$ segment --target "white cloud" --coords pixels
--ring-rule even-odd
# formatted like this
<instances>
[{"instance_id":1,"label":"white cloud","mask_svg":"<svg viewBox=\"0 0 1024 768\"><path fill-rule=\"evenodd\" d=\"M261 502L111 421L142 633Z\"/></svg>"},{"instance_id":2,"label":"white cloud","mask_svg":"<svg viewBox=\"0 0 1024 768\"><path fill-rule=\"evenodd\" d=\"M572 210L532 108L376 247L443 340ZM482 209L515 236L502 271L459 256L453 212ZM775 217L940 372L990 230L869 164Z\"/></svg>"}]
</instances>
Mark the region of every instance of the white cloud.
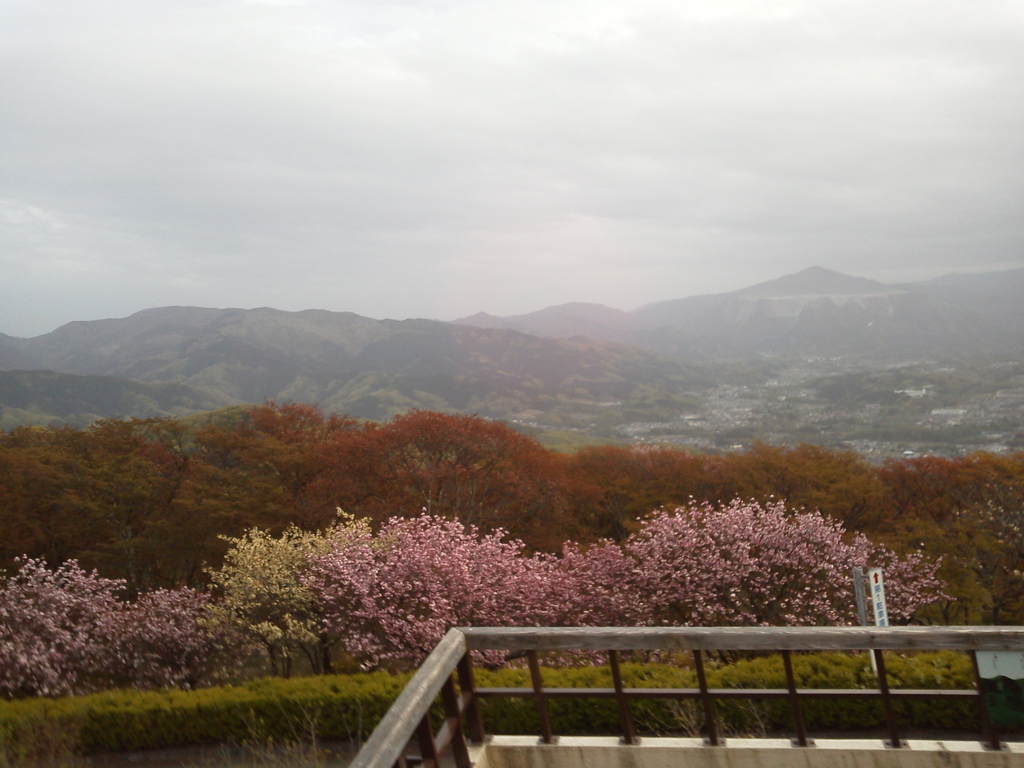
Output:
<instances>
[{"instance_id":1,"label":"white cloud","mask_svg":"<svg viewBox=\"0 0 1024 768\"><path fill-rule=\"evenodd\" d=\"M77 317L112 315L156 304L320 306L378 316L452 317L477 311L522 312L560 301L595 300L626 308L690 293L730 289L818 263L869 277L1002 266L1024 262L1019 210L1024 191L1024 61L1019 51L1024 14L1016 2L693 0L688 3L561 0L413 2L131 2L124 0L0 2L0 225L6 241L0 260L0 332L32 334ZM60 291L71 264L78 265L73 303Z\"/></svg>"}]
</instances>

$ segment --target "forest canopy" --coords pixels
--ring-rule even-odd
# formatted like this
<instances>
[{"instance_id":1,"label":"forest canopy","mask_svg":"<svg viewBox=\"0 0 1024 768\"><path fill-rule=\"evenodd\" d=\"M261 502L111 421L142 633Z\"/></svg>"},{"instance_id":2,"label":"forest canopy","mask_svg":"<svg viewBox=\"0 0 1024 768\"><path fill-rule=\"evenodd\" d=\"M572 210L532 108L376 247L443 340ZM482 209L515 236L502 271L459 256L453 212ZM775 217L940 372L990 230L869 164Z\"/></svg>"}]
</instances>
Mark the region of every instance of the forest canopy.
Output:
<instances>
[{"instance_id":1,"label":"forest canopy","mask_svg":"<svg viewBox=\"0 0 1024 768\"><path fill-rule=\"evenodd\" d=\"M760 444L741 452L711 455L658 446L590 446L572 454L556 453L502 423L471 416L413 411L379 424L325 413L310 405L268 402L218 424L164 419L100 421L86 428L18 428L0 437L0 566L11 572L16 557L38 558L55 568L72 560L106 578L123 579L128 598L153 589L208 588L211 569L220 568L231 541L256 528L278 537L290 527L313 534L334 525L338 507L378 531L392 518L441 517L522 541L527 553L559 553L567 540L586 547L605 540L623 543L659 510L705 503L718 510L740 499L765 504L784 501L791 514L818 512L842 525L848 538L860 534L901 554L919 552L938 560L949 598L917 613L914 620L948 623L1024 623L1024 453L911 458L872 464L856 454L808 445L783 447Z\"/></svg>"}]
</instances>

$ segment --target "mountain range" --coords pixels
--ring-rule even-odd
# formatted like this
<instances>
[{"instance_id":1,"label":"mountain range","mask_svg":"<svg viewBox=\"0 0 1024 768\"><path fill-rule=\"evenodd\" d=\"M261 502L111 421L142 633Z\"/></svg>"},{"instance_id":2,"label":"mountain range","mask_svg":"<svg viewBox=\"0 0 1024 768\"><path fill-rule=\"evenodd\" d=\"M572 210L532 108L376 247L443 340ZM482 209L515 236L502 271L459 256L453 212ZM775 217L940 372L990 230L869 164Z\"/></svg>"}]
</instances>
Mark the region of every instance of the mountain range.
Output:
<instances>
[{"instance_id":1,"label":"mountain range","mask_svg":"<svg viewBox=\"0 0 1024 768\"><path fill-rule=\"evenodd\" d=\"M17 407L21 413L37 411L42 422L65 417L52 399L42 395L34 405L25 394L35 376L41 390L53 391L55 372L80 378L63 382L69 399L83 400L82 388L98 388L97 376L108 390L120 381L151 386L174 383L179 400L151 401L146 409L121 414L101 409L83 411L81 402L75 402L76 422L92 412L95 416L137 415L142 416L177 415L194 410L197 402L250 403L273 399L312 402L330 410L378 420L415 407L507 417L518 412L547 411L567 397L591 401L632 400L644 387L656 391L693 387L702 376L687 365L638 348L598 340L537 338L517 332L476 328L429 320L374 320L353 314L322 311L287 312L266 308L249 310L170 307L142 311L124 319L69 323L48 334L30 339L0 338L0 358L35 370L0 372L0 393L20 391L17 402L0 401L4 408Z\"/></svg>"},{"instance_id":2,"label":"mountain range","mask_svg":"<svg viewBox=\"0 0 1024 768\"><path fill-rule=\"evenodd\" d=\"M651 304L628 313L597 304L565 304L522 315L501 318L482 313L454 321L463 325L514 330L545 337L584 336L623 342L686 361L736 360L764 356L841 356L883 360L985 353L1018 355L1024 348L1024 269L981 275L952 275L919 284L890 285L813 266L803 271L730 293L692 297Z\"/></svg>"},{"instance_id":3,"label":"mountain range","mask_svg":"<svg viewBox=\"0 0 1024 768\"><path fill-rule=\"evenodd\" d=\"M927 283L888 285L816 267L734 292L662 302L627 312L596 304L566 304L508 318L479 314L450 323L427 320L376 320L345 312L169 307L145 310L123 319L72 322L41 336L25 339L0 334L0 428L29 423L68 423L78 426L103 417L180 415L201 410L271 399L301 401L367 418L381 419L414 407L475 413L509 420L542 421L549 426L608 424L659 419L692 406L694 398L728 376L744 376L744 361L784 360L820 356L889 361L911 358L978 355L1019 357L1024 351L1024 269L988 275L950 275Z\"/></svg>"}]
</instances>

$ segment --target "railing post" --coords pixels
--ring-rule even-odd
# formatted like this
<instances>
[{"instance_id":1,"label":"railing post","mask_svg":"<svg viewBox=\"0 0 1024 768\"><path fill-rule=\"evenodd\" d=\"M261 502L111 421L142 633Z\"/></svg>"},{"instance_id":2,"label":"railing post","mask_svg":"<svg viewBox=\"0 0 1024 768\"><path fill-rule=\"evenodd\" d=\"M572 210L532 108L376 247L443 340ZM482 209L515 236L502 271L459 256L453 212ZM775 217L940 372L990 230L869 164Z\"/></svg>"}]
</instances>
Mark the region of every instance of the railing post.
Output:
<instances>
[{"instance_id":1,"label":"railing post","mask_svg":"<svg viewBox=\"0 0 1024 768\"><path fill-rule=\"evenodd\" d=\"M873 652L876 664L880 690L882 694L883 707L890 738L890 747L899 749L902 745L895 724L894 712L893 714L892 703L882 651L874 648Z\"/></svg>"},{"instance_id":2,"label":"railing post","mask_svg":"<svg viewBox=\"0 0 1024 768\"><path fill-rule=\"evenodd\" d=\"M977 651L971 649L970 654L978 697L979 715L979 720L983 731L986 735L988 740L987 748L996 751L1001 751L1002 745L997 733L990 720L987 706L984 694L977 656Z\"/></svg>"},{"instance_id":3,"label":"railing post","mask_svg":"<svg viewBox=\"0 0 1024 768\"><path fill-rule=\"evenodd\" d=\"M458 662L467 651L465 636L459 629L452 629L446 634L409 681L351 763L351 768L391 768L397 764L401 765L410 740L415 736L422 758L427 765L436 764L439 750L431 728L429 717L432 704L452 674Z\"/></svg>"},{"instance_id":4,"label":"railing post","mask_svg":"<svg viewBox=\"0 0 1024 768\"><path fill-rule=\"evenodd\" d=\"M419 762L405 754L411 740L418 740L424 768L436 768L445 746L452 745L454 768L470 768L468 738L484 740L479 701L481 697L533 698L538 711L542 744L555 743L546 699L556 696L588 696L588 691L545 690L539 663L539 653L564 649L604 650L609 656L614 688L589 692L592 697L617 699L624 743L638 743L631 710L632 698L701 699L708 745L720 746L726 742L717 733L715 700L741 698L788 698L793 713L797 745L811 746L801 706L807 697L846 700L882 700L889 746L897 749L908 745L899 738L895 713L897 699L914 701L932 698L964 702L971 700L977 705L984 746L993 750L1004 748L988 713L979 667L979 652L1024 652L1024 627L994 628L956 628L764 627L550 628L516 627L451 629L412 678L353 761L351 768L402 768ZM975 690L891 690L883 652L936 648L956 649L970 653L975 677ZM818 650L862 651L868 649L876 665L879 680L877 690L805 691L798 688L792 654ZM787 687L768 690L710 690L704 656L721 648L760 652L773 651L782 654ZM621 652L633 650L667 649L692 651L698 690L673 688L638 691L625 688L622 677ZM470 652L507 650L528 657L532 687L475 688ZM444 704L446 721L435 737L428 712L439 694ZM458 689L451 673L458 671Z\"/></svg>"},{"instance_id":5,"label":"railing post","mask_svg":"<svg viewBox=\"0 0 1024 768\"><path fill-rule=\"evenodd\" d=\"M543 691L543 684L540 671L537 651L530 650L527 654L533 687L535 700L540 723L541 741L546 744L554 743L545 697Z\"/></svg>"},{"instance_id":6,"label":"railing post","mask_svg":"<svg viewBox=\"0 0 1024 768\"><path fill-rule=\"evenodd\" d=\"M791 654L790 650L783 650L782 655L788 687L790 703L795 725L797 746L807 747L808 743L803 716L796 685L795 677L792 664Z\"/></svg>"},{"instance_id":7,"label":"railing post","mask_svg":"<svg viewBox=\"0 0 1024 768\"><path fill-rule=\"evenodd\" d=\"M423 768L440 768L440 759L434 738L433 730L430 721L429 711L421 720L416 730L422 764Z\"/></svg>"},{"instance_id":8,"label":"railing post","mask_svg":"<svg viewBox=\"0 0 1024 768\"><path fill-rule=\"evenodd\" d=\"M470 654L468 650L458 663L457 670L459 685L466 703L465 712L468 736L471 741L478 744L482 744L485 737L481 712L477 695Z\"/></svg>"},{"instance_id":9,"label":"railing post","mask_svg":"<svg viewBox=\"0 0 1024 768\"><path fill-rule=\"evenodd\" d=\"M703 661L703 656L701 650L693 650L694 663L700 694L705 716L705 721L708 733L707 742L712 746L718 746L717 728L715 722L713 704L709 691L707 683Z\"/></svg>"},{"instance_id":10,"label":"railing post","mask_svg":"<svg viewBox=\"0 0 1024 768\"><path fill-rule=\"evenodd\" d=\"M456 768L471 768L472 763L469 756L462 721L458 697L453 680L450 675L441 690L442 700L446 715L446 721L450 735L450 745Z\"/></svg>"},{"instance_id":11,"label":"railing post","mask_svg":"<svg viewBox=\"0 0 1024 768\"><path fill-rule=\"evenodd\" d=\"M625 695L619 662L619 658L617 650L610 650L609 654L610 664L623 733L623 740L625 744L632 745L636 743L635 733L628 701Z\"/></svg>"}]
</instances>

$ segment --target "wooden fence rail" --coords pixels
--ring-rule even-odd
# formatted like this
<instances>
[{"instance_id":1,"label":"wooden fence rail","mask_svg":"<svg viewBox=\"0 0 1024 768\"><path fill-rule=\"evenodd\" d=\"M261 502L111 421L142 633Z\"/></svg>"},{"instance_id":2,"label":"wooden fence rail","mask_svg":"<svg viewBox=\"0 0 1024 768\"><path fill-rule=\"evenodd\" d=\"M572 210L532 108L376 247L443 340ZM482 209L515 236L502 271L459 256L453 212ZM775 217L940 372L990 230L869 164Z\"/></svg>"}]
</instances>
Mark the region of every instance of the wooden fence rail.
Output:
<instances>
[{"instance_id":1,"label":"wooden fence rail","mask_svg":"<svg viewBox=\"0 0 1024 768\"><path fill-rule=\"evenodd\" d=\"M987 749L1001 749L998 735L989 722L978 672L977 653L987 651L1024 652L1024 627L897 627L677 628L467 628L450 630L424 662L355 758L350 768L391 768L419 761L425 768L437 768L442 753L449 748L457 768L471 768L468 745L484 741L484 729L479 706L480 699L499 697L529 697L535 701L541 743L554 742L546 701L552 698L613 698L617 702L624 744L636 744L637 738L629 707L630 699L649 698L692 699L701 702L708 744L720 744L713 703L717 699L788 699L793 713L796 746L809 746L801 705L805 699L881 699L890 747L902 746L892 704L894 700L934 698L970 699L976 703ZM883 651L914 651L919 650L960 650L971 655L976 687L966 690L932 690L890 689ZM880 686L876 689L797 689L791 658L792 651L853 651L866 650L874 654ZM785 689L709 689L703 662L708 651L768 651L781 653L787 681ZM632 650L674 650L692 652L698 687L694 689L625 689L619 667L619 652ZM538 652L569 650L606 651L613 679L613 688L561 689L543 687ZM486 650L504 651L526 656L531 676L531 688L476 688L469 653ZM444 723L435 735L428 711L440 693L445 713ZM415 735L420 756L410 759L403 753Z\"/></svg>"}]
</instances>

